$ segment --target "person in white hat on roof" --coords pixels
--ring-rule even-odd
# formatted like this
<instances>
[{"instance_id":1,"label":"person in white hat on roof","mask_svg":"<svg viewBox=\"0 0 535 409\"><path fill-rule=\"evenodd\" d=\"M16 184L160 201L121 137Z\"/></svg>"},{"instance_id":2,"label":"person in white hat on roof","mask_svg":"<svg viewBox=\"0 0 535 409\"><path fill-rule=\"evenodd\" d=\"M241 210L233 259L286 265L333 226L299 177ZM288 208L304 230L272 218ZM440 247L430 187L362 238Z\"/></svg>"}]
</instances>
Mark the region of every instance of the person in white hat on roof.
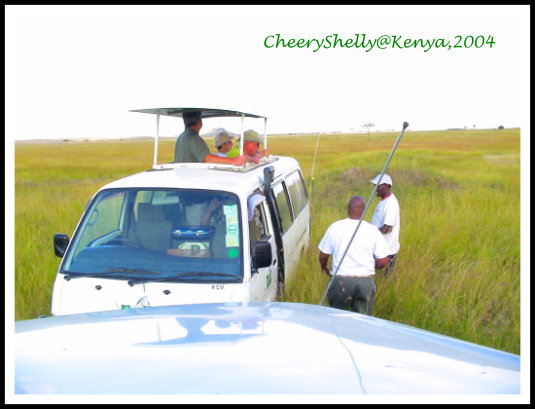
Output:
<instances>
[{"instance_id":1,"label":"person in white hat on roof","mask_svg":"<svg viewBox=\"0 0 535 409\"><path fill-rule=\"evenodd\" d=\"M233 141L234 136L233 136L223 128L218 128L215 133L214 140L217 151L215 155L222 157L227 157L228 153L233 147Z\"/></svg>"},{"instance_id":2,"label":"person in white hat on roof","mask_svg":"<svg viewBox=\"0 0 535 409\"><path fill-rule=\"evenodd\" d=\"M375 209L372 219L372 224L376 226L383 235L391 249L392 253L389 256L390 262L384 272L385 276L389 274L393 271L400 247L399 239L400 225L400 208L398 200L391 190L393 183L391 178L388 174L379 175L369 182L377 184L376 195L381 198Z\"/></svg>"}]
</instances>

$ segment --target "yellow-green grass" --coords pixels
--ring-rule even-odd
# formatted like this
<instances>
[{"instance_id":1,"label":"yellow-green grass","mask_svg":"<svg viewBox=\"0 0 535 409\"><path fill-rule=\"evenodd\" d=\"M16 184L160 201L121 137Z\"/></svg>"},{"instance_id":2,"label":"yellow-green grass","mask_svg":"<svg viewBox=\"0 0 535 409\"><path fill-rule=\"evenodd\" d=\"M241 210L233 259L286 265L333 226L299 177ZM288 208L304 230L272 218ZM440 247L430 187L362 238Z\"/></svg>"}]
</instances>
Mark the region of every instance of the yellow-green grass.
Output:
<instances>
[{"instance_id":1,"label":"yellow-green grass","mask_svg":"<svg viewBox=\"0 0 535 409\"><path fill-rule=\"evenodd\" d=\"M400 201L402 216L401 247L395 273L388 277L378 274L374 316L399 322L519 354L520 345L520 138L518 129L501 130L477 130L406 132L387 170L394 180L393 190ZM53 255L52 235L61 232L71 235L87 202L98 188L107 182L151 167L153 160L153 141L125 141L75 142L40 144L16 144L15 157L15 316L17 320L49 315L52 286L60 259ZM368 200L374 186L368 181L381 171L398 133L373 133L350 135L336 134L284 135L270 138L268 149L275 154L295 157L301 164L311 199L311 235L309 251L303 255L297 274L287 285L284 301L318 304L323 297L328 280L319 270L317 245L331 222L346 217L346 204L352 195L358 194ZM160 162L172 161L174 140L160 140ZM378 199L374 197L365 218L369 221Z\"/></svg>"}]
</instances>

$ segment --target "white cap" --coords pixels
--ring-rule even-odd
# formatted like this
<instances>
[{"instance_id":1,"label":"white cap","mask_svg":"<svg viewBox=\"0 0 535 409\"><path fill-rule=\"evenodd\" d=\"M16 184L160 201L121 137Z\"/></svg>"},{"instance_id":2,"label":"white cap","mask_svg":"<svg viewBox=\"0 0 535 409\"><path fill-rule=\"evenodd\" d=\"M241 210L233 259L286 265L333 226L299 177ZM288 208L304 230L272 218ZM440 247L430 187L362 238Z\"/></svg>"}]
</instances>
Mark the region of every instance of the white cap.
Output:
<instances>
[{"instance_id":1,"label":"white cap","mask_svg":"<svg viewBox=\"0 0 535 409\"><path fill-rule=\"evenodd\" d=\"M382 178L381 179L381 184L388 184L392 187L393 184L392 181L391 177L387 174L383 174ZM379 182L379 178L382 176L379 174L372 180L369 182L376 184Z\"/></svg>"},{"instance_id":2,"label":"white cap","mask_svg":"<svg viewBox=\"0 0 535 409\"><path fill-rule=\"evenodd\" d=\"M224 128L219 128L217 129L216 129L214 138L215 140L215 145L217 149L225 143L232 140L233 136L228 133Z\"/></svg>"}]
</instances>

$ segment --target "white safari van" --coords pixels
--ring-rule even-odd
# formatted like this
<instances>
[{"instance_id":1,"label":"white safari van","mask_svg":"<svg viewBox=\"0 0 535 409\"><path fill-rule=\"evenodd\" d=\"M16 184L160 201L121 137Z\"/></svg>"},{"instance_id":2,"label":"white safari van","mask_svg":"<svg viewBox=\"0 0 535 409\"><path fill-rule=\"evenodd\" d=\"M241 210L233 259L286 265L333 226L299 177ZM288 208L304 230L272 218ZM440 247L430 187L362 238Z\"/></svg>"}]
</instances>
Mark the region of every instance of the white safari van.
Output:
<instances>
[{"instance_id":1,"label":"white safari van","mask_svg":"<svg viewBox=\"0 0 535 409\"><path fill-rule=\"evenodd\" d=\"M244 167L210 163L157 163L158 131L155 141L154 165L152 169L117 180L102 187L89 202L70 240L65 234L54 234L54 253L62 259L54 285L51 311L52 315L60 315L128 308L185 304L273 301L297 267L301 255L309 246L310 218L307 191L298 162L294 158L270 155L257 165L248 163ZM232 116L243 117L264 118L264 143L267 147L264 117L236 111L196 108L159 108L134 111L179 117L188 110L201 110L203 117Z\"/></svg>"}]
</instances>

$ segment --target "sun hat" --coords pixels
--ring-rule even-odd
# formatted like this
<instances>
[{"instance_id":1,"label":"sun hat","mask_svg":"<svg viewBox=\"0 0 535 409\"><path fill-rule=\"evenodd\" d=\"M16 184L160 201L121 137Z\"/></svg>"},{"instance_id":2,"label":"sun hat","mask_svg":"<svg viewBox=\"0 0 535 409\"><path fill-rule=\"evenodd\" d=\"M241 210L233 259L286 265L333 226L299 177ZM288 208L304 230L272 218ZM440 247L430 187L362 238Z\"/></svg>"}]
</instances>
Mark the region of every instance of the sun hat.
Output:
<instances>
[{"instance_id":1,"label":"sun hat","mask_svg":"<svg viewBox=\"0 0 535 409\"><path fill-rule=\"evenodd\" d=\"M251 129L250 129L244 132L244 141L251 141L261 143L263 142L263 140L259 134L255 131Z\"/></svg>"},{"instance_id":2,"label":"sun hat","mask_svg":"<svg viewBox=\"0 0 535 409\"><path fill-rule=\"evenodd\" d=\"M381 184L388 184L392 187L393 184L390 176L384 173L381 179ZM369 182L376 184L379 182L379 178L382 176L379 174L372 180Z\"/></svg>"},{"instance_id":3,"label":"sun hat","mask_svg":"<svg viewBox=\"0 0 535 409\"><path fill-rule=\"evenodd\" d=\"M215 133L214 139L216 148L218 148L227 142L232 141L233 137L233 136L228 133L224 128L218 128Z\"/></svg>"}]
</instances>

